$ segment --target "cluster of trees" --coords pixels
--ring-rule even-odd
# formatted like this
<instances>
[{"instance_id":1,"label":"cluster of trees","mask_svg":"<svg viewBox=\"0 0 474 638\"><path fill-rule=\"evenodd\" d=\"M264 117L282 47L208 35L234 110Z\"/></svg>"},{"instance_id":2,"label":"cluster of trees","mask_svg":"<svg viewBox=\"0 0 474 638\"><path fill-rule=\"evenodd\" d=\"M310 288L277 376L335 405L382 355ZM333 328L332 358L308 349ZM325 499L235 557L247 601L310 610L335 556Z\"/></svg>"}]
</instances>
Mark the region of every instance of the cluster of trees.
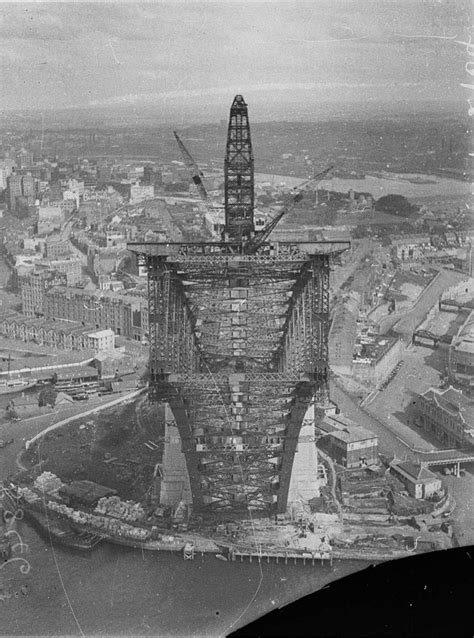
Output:
<instances>
[{"instance_id":1,"label":"cluster of trees","mask_svg":"<svg viewBox=\"0 0 474 638\"><path fill-rule=\"evenodd\" d=\"M383 212L404 217L408 217L415 213L419 208L415 205L411 204L404 196L390 194L380 198L376 201L374 206L376 211Z\"/></svg>"},{"instance_id":2,"label":"cluster of trees","mask_svg":"<svg viewBox=\"0 0 474 638\"><path fill-rule=\"evenodd\" d=\"M53 384L48 384L43 387L40 392L38 398L38 403L39 407L49 406L54 407L57 395L58 394Z\"/></svg>"}]
</instances>

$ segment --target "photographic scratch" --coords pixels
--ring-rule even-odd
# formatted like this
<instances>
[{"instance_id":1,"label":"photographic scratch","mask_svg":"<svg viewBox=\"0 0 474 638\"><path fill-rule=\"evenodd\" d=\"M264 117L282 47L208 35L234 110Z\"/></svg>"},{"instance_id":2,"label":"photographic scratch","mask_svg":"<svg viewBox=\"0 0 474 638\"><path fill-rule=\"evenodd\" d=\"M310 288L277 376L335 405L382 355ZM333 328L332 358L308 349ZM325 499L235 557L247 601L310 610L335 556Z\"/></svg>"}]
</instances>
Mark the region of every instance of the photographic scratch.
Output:
<instances>
[{"instance_id":1,"label":"photographic scratch","mask_svg":"<svg viewBox=\"0 0 474 638\"><path fill-rule=\"evenodd\" d=\"M111 591L110 606L113 607L114 603L115 584L116 580L117 571L120 554L117 554L117 557L114 570L111 586Z\"/></svg>"},{"instance_id":2,"label":"photographic scratch","mask_svg":"<svg viewBox=\"0 0 474 638\"><path fill-rule=\"evenodd\" d=\"M400 33L394 33L393 36L409 39L438 39L445 40L456 41L457 35L449 36L434 35L424 34L409 35Z\"/></svg>"},{"instance_id":3,"label":"photographic scratch","mask_svg":"<svg viewBox=\"0 0 474 638\"><path fill-rule=\"evenodd\" d=\"M340 42L360 40L364 40L369 38L368 34L363 36L352 37L344 38L335 38L316 40L303 39L299 39L293 38L284 40L284 42L294 42L308 44L328 43L335 42Z\"/></svg>"},{"instance_id":4,"label":"photographic scratch","mask_svg":"<svg viewBox=\"0 0 474 638\"><path fill-rule=\"evenodd\" d=\"M109 36L108 43L110 48L113 56L117 64L121 65L121 63L117 56L113 47L112 40Z\"/></svg>"}]
</instances>

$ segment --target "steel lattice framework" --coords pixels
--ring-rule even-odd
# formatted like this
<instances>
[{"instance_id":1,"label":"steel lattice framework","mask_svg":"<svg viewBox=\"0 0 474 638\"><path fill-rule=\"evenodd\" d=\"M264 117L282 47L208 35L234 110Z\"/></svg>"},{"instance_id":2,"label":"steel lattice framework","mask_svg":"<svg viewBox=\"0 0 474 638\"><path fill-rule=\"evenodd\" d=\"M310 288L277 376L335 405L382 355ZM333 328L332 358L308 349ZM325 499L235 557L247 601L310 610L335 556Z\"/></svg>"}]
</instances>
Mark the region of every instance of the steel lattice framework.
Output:
<instances>
[{"instance_id":1,"label":"steel lattice framework","mask_svg":"<svg viewBox=\"0 0 474 638\"><path fill-rule=\"evenodd\" d=\"M242 96L237 95L231 106L224 167L225 187L225 227L226 233L231 240L244 240L250 238L254 230L254 165L247 105Z\"/></svg>"},{"instance_id":2,"label":"steel lattice framework","mask_svg":"<svg viewBox=\"0 0 474 638\"><path fill-rule=\"evenodd\" d=\"M345 242L264 242L253 255L245 253L245 237L253 235L253 167L246 104L238 95L232 104L226 160L226 241L194 243L137 243L128 245L147 267L150 335L150 396L152 400L169 402L180 433L191 484L194 511L206 512L223 511L238 516L249 509L262 513L286 511L294 454L304 415L312 400L324 405L328 392L329 260L350 246ZM236 160L242 150L245 161Z\"/></svg>"}]
</instances>

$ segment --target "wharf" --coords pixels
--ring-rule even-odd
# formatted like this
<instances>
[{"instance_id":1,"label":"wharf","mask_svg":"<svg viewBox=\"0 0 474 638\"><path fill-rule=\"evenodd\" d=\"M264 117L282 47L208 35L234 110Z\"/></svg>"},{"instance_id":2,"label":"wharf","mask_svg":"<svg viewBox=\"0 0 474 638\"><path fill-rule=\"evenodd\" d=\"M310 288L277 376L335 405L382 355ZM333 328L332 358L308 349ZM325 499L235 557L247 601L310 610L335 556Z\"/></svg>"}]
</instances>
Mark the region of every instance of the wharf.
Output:
<instances>
[{"instance_id":1,"label":"wharf","mask_svg":"<svg viewBox=\"0 0 474 638\"><path fill-rule=\"evenodd\" d=\"M293 559L294 564L301 561L305 565L308 560L314 566L316 561L320 561L322 565L327 562L332 568L333 558L333 551L308 551L293 549L281 549L277 548L273 549L265 548L260 549L254 548L236 548L229 548L229 556L230 560L235 561L240 558L241 562L248 557L250 563L255 559L260 563L264 558L268 564L273 559L277 564L281 560L286 564Z\"/></svg>"},{"instance_id":2,"label":"wharf","mask_svg":"<svg viewBox=\"0 0 474 638\"><path fill-rule=\"evenodd\" d=\"M200 554L209 553L217 553L220 551L219 546L214 543L211 539L188 534L170 535L168 540L161 539L153 540L137 540L108 533L102 532L102 538L105 542L151 551L182 552L187 544L191 544L195 552ZM85 531L94 532L94 528L90 525L74 526Z\"/></svg>"},{"instance_id":3,"label":"wharf","mask_svg":"<svg viewBox=\"0 0 474 638\"><path fill-rule=\"evenodd\" d=\"M70 548L85 551L90 551L96 548L104 538L102 535L87 531L76 531L69 525L51 513L47 515L30 509L23 509L25 518L44 536L51 541Z\"/></svg>"}]
</instances>

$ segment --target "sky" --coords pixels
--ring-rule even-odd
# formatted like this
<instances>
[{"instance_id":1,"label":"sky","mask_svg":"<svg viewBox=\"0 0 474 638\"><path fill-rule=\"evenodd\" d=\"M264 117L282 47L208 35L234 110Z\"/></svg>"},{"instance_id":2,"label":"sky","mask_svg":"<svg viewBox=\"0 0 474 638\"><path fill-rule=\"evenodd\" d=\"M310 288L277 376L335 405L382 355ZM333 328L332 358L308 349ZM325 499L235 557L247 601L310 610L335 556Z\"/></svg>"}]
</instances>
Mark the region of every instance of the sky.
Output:
<instances>
[{"instance_id":1,"label":"sky","mask_svg":"<svg viewBox=\"0 0 474 638\"><path fill-rule=\"evenodd\" d=\"M460 101L469 97L460 83L472 82L464 67L470 56L462 42L468 41L471 18L469 4L463 0L323 0L262 3L242 0L184 2L54 2L0 3L0 109L36 109L156 105L171 112L181 102L205 109L231 103L233 95L240 93L257 108L270 112L285 104L341 104L402 101L406 103Z\"/></svg>"}]
</instances>

